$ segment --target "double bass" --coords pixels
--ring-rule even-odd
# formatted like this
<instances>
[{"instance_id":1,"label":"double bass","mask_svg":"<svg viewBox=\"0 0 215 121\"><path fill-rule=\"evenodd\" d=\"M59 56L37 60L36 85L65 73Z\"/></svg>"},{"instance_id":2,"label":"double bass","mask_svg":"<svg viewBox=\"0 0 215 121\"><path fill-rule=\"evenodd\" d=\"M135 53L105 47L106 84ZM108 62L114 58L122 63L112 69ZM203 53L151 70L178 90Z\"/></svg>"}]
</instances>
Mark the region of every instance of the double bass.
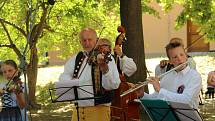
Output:
<instances>
[{"instance_id":1,"label":"double bass","mask_svg":"<svg viewBox=\"0 0 215 121\"><path fill-rule=\"evenodd\" d=\"M134 121L140 120L140 105L138 102L134 102L134 99L139 98L137 97L142 96L139 92L144 92L143 88L141 88L138 90L136 90L128 95L121 97L120 96L122 93L136 86L132 83L127 82L124 73L120 70L119 63L119 58L117 54L115 52L114 54L114 58L117 65L118 70L120 77L121 82L119 88L114 91L114 96L113 100L111 104L111 121L129 121L136 120ZM121 26L119 26L118 29L117 29L120 34L117 37L115 42L115 46L118 45L121 47L122 47L123 42L126 41L125 32L125 28ZM140 91L141 90L143 91Z\"/></svg>"}]
</instances>

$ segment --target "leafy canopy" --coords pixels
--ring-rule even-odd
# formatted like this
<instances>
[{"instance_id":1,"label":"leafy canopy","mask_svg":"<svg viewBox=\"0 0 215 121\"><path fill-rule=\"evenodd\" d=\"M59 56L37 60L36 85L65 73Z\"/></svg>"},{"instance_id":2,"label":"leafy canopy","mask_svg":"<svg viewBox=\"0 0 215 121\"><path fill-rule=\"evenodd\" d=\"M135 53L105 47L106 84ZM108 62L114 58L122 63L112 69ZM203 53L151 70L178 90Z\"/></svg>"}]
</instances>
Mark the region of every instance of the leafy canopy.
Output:
<instances>
[{"instance_id":1,"label":"leafy canopy","mask_svg":"<svg viewBox=\"0 0 215 121\"><path fill-rule=\"evenodd\" d=\"M176 29L178 29L188 21L186 20L190 20L195 24L199 26L199 30L201 34L206 34L206 38L210 41L211 40L215 40L215 23L214 25L215 19L215 1L213 0L157 0L157 1L163 8L166 12L167 12L172 9L172 8L174 4L178 4L184 7L183 11L181 13L177 18L176 23Z\"/></svg>"},{"instance_id":2,"label":"leafy canopy","mask_svg":"<svg viewBox=\"0 0 215 121\"><path fill-rule=\"evenodd\" d=\"M87 0L88 1L80 0L58 0L53 6L49 5L48 15L44 29L39 39L37 44L38 50L39 55L42 55L45 51L62 49L62 58L72 54L81 49L79 42L78 35L79 31L84 27L90 27L95 28L98 33L104 28L106 29L101 33L101 37L106 37L113 41L118 33L116 29L119 24L119 3L115 0L111 1ZM8 0L6 1L0 1L0 13L1 11L0 18L1 18L17 25L27 33L29 29L26 25L26 19L29 12L31 6L33 8L32 15L30 18L34 25L38 23L43 11L40 5L42 1L38 0L27 0L29 1L23 0L16 1ZM23 52L28 39L19 31L12 26L7 24L5 24L15 45ZM0 57L5 59L10 58L15 58L15 53L11 49L5 48L1 48L0 53ZM0 38L1 36L0 45L9 44L8 37L5 31L1 25L0 27Z\"/></svg>"}]
</instances>

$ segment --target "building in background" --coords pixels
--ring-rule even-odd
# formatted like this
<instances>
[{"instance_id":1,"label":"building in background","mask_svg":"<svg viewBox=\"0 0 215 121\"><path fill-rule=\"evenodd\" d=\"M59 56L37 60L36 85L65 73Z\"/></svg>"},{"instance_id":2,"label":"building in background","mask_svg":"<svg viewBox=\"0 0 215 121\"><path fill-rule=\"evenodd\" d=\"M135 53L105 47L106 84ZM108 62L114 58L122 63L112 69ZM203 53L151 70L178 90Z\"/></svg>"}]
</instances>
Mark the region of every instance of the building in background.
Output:
<instances>
[{"instance_id":1,"label":"building in background","mask_svg":"<svg viewBox=\"0 0 215 121\"><path fill-rule=\"evenodd\" d=\"M192 22L188 21L181 29L177 30L175 30L175 21L177 17L183 9L184 8L178 5L177 4L173 6L173 8L169 13L165 13L159 5L155 2L149 4L160 13L160 19L155 17L156 16L145 14L143 16L143 31L145 50L145 54L154 56L159 55L165 55L165 46L169 41L171 38L176 37L182 38L184 40L183 42L188 52L204 52L215 51L215 42L205 43L203 38L196 40L201 37L198 33L198 26L192 24ZM49 51L49 64L52 65L61 65L65 63L66 61L58 57L61 53L61 51Z\"/></svg>"},{"instance_id":2,"label":"building in background","mask_svg":"<svg viewBox=\"0 0 215 121\"><path fill-rule=\"evenodd\" d=\"M172 10L168 13L165 13L159 5L155 2L149 4L160 13L160 19L155 17L152 15L144 14L143 17L143 30L145 49L145 53L155 55L159 54L164 54L165 52L165 46L169 41L171 38L176 37L182 38L184 40L183 42L188 52L202 52L215 51L215 42L205 43L204 40L198 32L198 26L192 24L192 22L188 21L181 29L177 30L175 30L175 21L177 17L183 9L184 8L179 5L174 5ZM197 39L200 38L202 39Z\"/></svg>"}]
</instances>

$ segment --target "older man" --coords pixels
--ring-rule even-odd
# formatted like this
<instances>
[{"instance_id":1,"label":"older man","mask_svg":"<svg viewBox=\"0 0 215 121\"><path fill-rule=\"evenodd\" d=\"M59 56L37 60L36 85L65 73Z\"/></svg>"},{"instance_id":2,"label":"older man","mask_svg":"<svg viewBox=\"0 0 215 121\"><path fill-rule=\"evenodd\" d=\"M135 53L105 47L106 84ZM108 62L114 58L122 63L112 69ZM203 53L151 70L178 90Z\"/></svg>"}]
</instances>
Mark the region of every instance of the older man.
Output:
<instances>
[{"instance_id":1,"label":"older man","mask_svg":"<svg viewBox=\"0 0 215 121\"><path fill-rule=\"evenodd\" d=\"M112 99L113 94L114 93L110 90L117 89L120 83L119 75L117 71L117 68L113 60L107 63L104 59L104 55L102 53L97 55L92 54L96 45L97 41L97 35L94 29L89 28L85 28L79 33L80 42L83 48L83 52L80 52L74 56L66 63L64 68L64 72L60 75L59 80L56 84L57 87L62 84L66 84L66 86L82 86L81 89L83 90L78 90L78 94L79 98L91 98L95 97L95 99L80 100L78 103L79 108L78 111L74 108L72 117L72 121L77 121L79 117L79 121L110 121L110 103ZM83 86L85 85L92 85L90 86ZM95 57L97 59L91 59Z\"/></svg>"}]
</instances>

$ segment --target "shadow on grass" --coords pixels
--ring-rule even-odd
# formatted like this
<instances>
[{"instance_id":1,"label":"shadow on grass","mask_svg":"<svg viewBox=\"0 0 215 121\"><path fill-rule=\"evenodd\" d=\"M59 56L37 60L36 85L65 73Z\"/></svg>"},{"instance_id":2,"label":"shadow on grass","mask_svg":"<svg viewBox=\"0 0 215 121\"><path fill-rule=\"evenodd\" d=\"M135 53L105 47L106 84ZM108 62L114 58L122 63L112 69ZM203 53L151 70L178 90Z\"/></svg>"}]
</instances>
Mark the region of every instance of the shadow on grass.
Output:
<instances>
[{"instance_id":1,"label":"shadow on grass","mask_svg":"<svg viewBox=\"0 0 215 121\"><path fill-rule=\"evenodd\" d=\"M204 99L204 105L199 106L200 111L199 111L204 120L205 121L214 121L215 119L215 99Z\"/></svg>"},{"instance_id":2,"label":"shadow on grass","mask_svg":"<svg viewBox=\"0 0 215 121\"><path fill-rule=\"evenodd\" d=\"M68 102L64 102L52 103L51 98L49 92L49 88L53 88L54 84L53 83L49 83L44 86L37 86L37 92L36 94L38 103L42 105L40 110L31 110L31 114L32 120L29 121L70 121L71 119L72 114L72 110L71 108L72 106L73 105ZM204 101L204 105L199 106L200 110L199 111L204 120L205 121L214 121L215 119L215 99L203 99Z\"/></svg>"},{"instance_id":3,"label":"shadow on grass","mask_svg":"<svg viewBox=\"0 0 215 121\"><path fill-rule=\"evenodd\" d=\"M53 88L54 84L50 82L44 86L37 86L37 91L36 93L37 101L40 105L41 103L41 109L35 110L37 109L34 109L30 110L31 114L31 120L29 121L67 121L71 120L72 110L71 108L72 106L73 105L68 102L64 102L52 103L51 98L49 92L49 88Z\"/></svg>"}]
</instances>

